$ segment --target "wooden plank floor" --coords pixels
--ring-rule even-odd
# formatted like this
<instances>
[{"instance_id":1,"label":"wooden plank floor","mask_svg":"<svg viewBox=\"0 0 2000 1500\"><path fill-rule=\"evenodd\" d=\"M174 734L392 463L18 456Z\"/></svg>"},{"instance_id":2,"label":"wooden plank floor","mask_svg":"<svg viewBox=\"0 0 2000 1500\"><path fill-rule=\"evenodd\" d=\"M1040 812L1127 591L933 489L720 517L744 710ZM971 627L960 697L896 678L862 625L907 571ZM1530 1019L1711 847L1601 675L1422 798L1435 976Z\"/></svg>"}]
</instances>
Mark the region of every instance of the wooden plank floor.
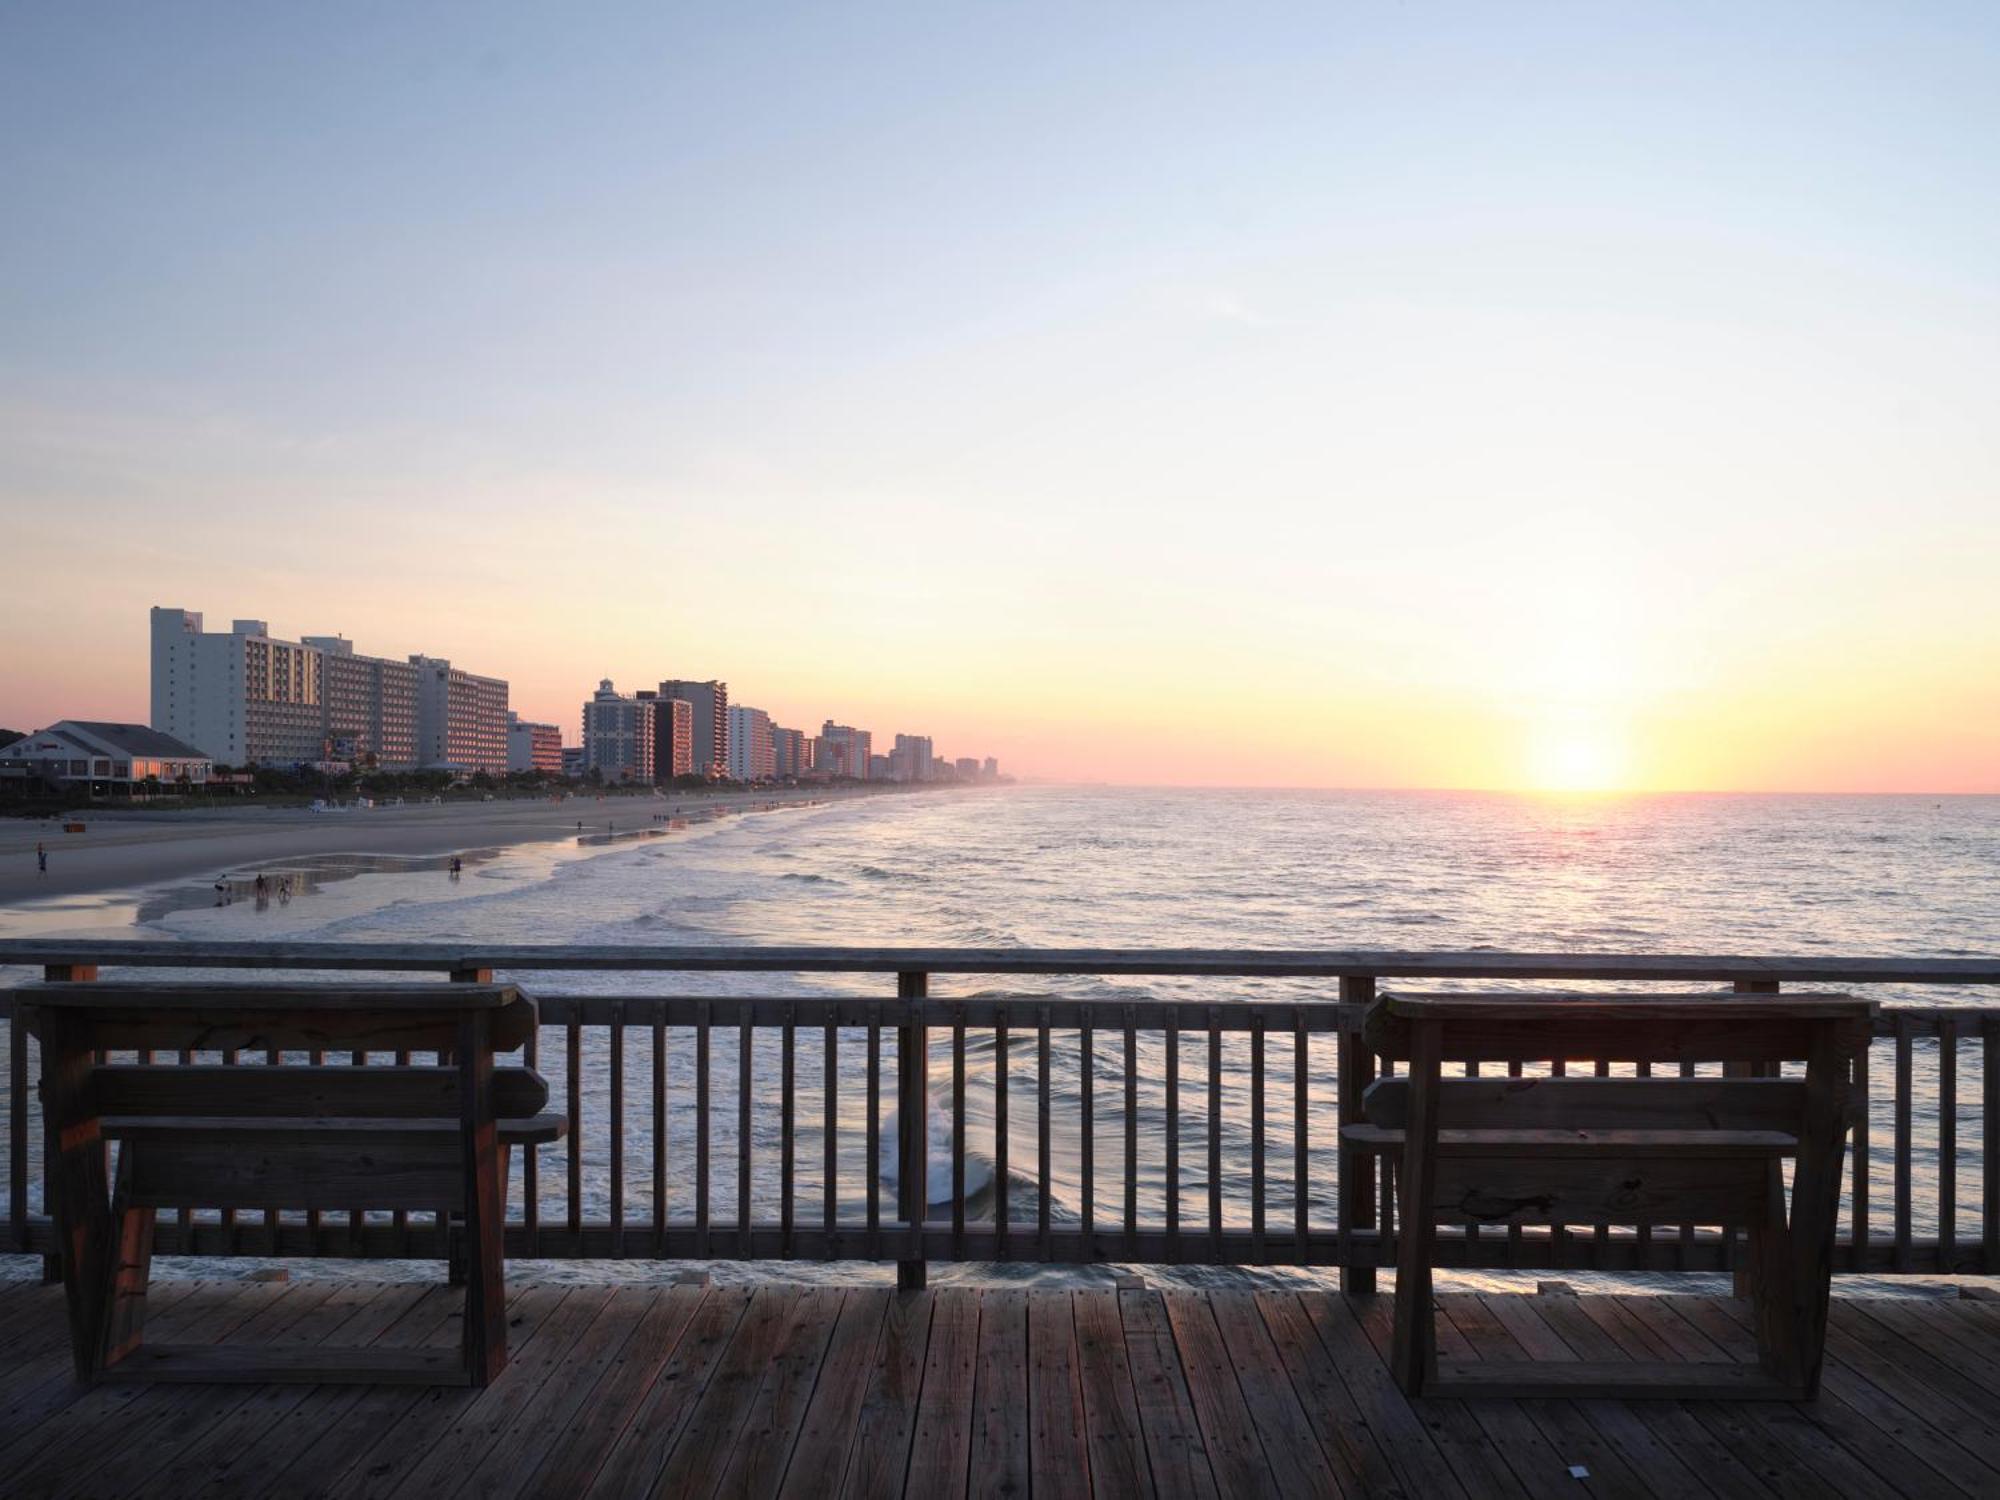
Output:
<instances>
[{"instance_id":1,"label":"wooden plank floor","mask_svg":"<svg viewBox=\"0 0 2000 1500\"><path fill-rule=\"evenodd\" d=\"M1824 1394L1813 1406L1608 1400L1404 1401L1383 1366L1391 1300L1290 1292L953 1289L901 1294L878 1287L521 1286L511 1298L509 1369L486 1391L376 1387L75 1386L70 1379L61 1288L0 1281L0 1494L11 1496L557 1497L650 1495L1431 1496L1979 1496L2000 1494L2000 1302L1835 1300ZM1449 1356L1487 1361L1747 1358L1751 1343L1742 1306L1719 1297L1443 1295L1439 1336ZM410 1348L456 1341L460 1298L446 1287L305 1281L294 1284L162 1282L154 1288L151 1333L163 1339Z\"/></svg>"}]
</instances>

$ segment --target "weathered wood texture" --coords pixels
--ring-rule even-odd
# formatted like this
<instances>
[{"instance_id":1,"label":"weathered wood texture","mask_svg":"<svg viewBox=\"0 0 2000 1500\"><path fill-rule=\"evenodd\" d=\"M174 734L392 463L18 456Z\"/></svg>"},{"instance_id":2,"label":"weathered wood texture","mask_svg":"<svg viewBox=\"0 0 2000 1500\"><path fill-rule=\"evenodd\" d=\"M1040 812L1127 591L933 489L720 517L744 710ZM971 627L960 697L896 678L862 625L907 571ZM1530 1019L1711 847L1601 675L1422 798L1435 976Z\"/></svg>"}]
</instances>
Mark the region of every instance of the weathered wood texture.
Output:
<instances>
[{"instance_id":1,"label":"weathered wood texture","mask_svg":"<svg viewBox=\"0 0 2000 1500\"><path fill-rule=\"evenodd\" d=\"M1218 1496L1275 1495L1511 1496L1570 1493L1670 1497L1954 1496L1999 1493L2000 1316L1978 1301L1834 1299L1826 1386L1819 1400L1789 1408L1688 1396L1750 1378L1751 1331L1728 1298L1443 1294L1440 1354L1476 1383L1536 1378L1533 1399L1405 1400L1387 1376L1387 1305L1318 1291L933 1289L668 1286L517 1287L509 1303L518 1356L485 1390L310 1385L310 1371L386 1355L408 1366L451 1354L453 1299L442 1289L307 1281L284 1285L161 1283L159 1321L172 1338L215 1326L262 1349L275 1384L79 1388L69 1380L62 1293L26 1280L0 1283L0 1464L7 1495L501 1497L653 1494ZM1608 1400L1597 1384L1645 1368L1659 1381L1658 1399Z\"/></svg>"}]
</instances>

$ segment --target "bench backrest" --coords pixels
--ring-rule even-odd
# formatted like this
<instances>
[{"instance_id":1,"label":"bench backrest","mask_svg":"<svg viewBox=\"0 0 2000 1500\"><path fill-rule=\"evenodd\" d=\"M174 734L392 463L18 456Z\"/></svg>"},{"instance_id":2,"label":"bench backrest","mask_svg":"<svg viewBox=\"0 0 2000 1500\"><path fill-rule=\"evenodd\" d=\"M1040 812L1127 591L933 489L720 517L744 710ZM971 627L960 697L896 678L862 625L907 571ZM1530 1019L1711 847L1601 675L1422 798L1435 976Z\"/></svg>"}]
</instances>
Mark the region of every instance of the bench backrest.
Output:
<instances>
[{"instance_id":1,"label":"bench backrest","mask_svg":"<svg viewBox=\"0 0 2000 1500\"><path fill-rule=\"evenodd\" d=\"M1811 994L1718 996L1477 994L1413 995L1386 992L1368 1012L1363 1037L1376 1055L1398 1061L1410 1058L1413 1024L1426 1019L1442 1022L1441 1059L1446 1062L1521 1062L1581 1059L1652 1063L1707 1062L1766 1064L1807 1061L1830 1040L1839 1054L1851 1058L1866 1049L1875 1004L1848 996Z\"/></svg>"},{"instance_id":2,"label":"bench backrest","mask_svg":"<svg viewBox=\"0 0 2000 1500\"><path fill-rule=\"evenodd\" d=\"M91 1046L102 1051L355 1051L448 1052L456 1045L460 1020L473 1008L488 1012L492 1051L503 1054L521 1047L533 1032L537 1017L533 1004L512 986L261 984L254 985L47 983L14 990L16 1004L59 1012L88 1030Z\"/></svg>"},{"instance_id":3,"label":"bench backrest","mask_svg":"<svg viewBox=\"0 0 2000 1500\"><path fill-rule=\"evenodd\" d=\"M547 1101L547 1085L530 1068L493 1066L493 1054L520 1048L537 1024L534 1004L511 987L446 985L322 986L48 984L14 992L21 1013L42 1038L51 1112L71 1139L117 1139L121 1192L133 1207L460 1209L466 1202L475 1137L491 1142L501 1125L534 1118ZM125 1062L122 1053L237 1051L266 1053L400 1051L418 1060L390 1065Z\"/></svg>"}]
</instances>

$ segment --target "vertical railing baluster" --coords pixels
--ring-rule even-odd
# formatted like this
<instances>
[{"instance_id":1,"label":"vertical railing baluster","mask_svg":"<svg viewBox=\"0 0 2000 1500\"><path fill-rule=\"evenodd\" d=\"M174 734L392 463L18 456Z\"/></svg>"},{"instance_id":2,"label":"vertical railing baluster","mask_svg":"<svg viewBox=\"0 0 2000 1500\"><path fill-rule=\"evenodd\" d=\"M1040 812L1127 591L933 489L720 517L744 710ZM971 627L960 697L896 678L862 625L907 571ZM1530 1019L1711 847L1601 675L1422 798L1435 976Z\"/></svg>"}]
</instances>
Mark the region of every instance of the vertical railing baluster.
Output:
<instances>
[{"instance_id":1,"label":"vertical railing baluster","mask_svg":"<svg viewBox=\"0 0 2000 1500\"><path fill-rule=\"evenodd\" d=\"M1137 1165L1138 1143L1137 1076L1137 1037L1134 1007L1128 1003L1124 1008L1123 1060L1124 1070L1124 1210L1125 1256L1128 1261L1137 1259Z\"/></svg>"},{"instance_id":2,"label":"vertical railing baluster","mask_svg":"<svg viewBox=\"0 0 2000 1500\"><path fill-rule=\"evenodd\" d=\"M1550 1258L1558 1268L1569 1265L1568 1257L1570 1245L1567 1227L1558 1221L1550 1225L1549 1231L1551 1250ZM1566 1076L1567 1070L1566 1059L1551 1059L1549 1077L1560 1078Z\"/></svg>"},{"instance_id":3,"label":"vertical railing baluster","mask_svg":"<svg viewBox=\"0 0 2000 1500\"><path fill-rule=\"evenodd\" d=\"M30 1249L28 1218L28 1125L29 1065L26 1027L21 1024L19 1005L13 1005L9 1011L9 1212L12 1242L18 1251L25 1253Z\"/></svg>"},{"instance_id":4,"label":"vertical railing baluster","mask_svg":"<svg viewBox=\"0 0 2000 1500\"><path fill-rule=\"evenodd\" d=\"M929 978L923 971L904 971L898 973L898 997L902 1010L898 1033L898 1209L907 1231L906 1247L898 1263L898 1287L907 1290L921 1290L928 1280L923 1236L928 1194L927 1148L929 1088L928 1037L924 1014Z\"/></svg>"},{"instance_id":5,"label":"vertical railing baluster","mask_svg":"<svg viewBox=\"0 0 2000 1500\"><path fill-rule=\"evenodd\" d=\"M825 1240L822 1255L825 1259L837 1258L839 1251L837 1242L839 1173L838 1164L838 1054L839 1028L836 1017L830 1016L824 1026L823 1041L823 1229Z\"/></svg>"},{"instance_id":6,"label":"vertical railing baluster","mask_svg":"<svg viewBox=\"0 0 2000 1500\"><path fill-rule=\"evenodd\" d=\"M1265 1026L1261 1007L1255 1007L1250 1014L1251 1039L1252 1223L1251 1258L1253 1264L1266 1264L1265 1230L1266 1226L1266 1193Z\"/></svg>"},{"instance_id":7,"label":"vertical railing baluster","mask_svg":"<svg viewBox=\"0 0 2000 1500\"><path fill-rule=\"evenodd\" d=\"M1601 1222L1594 1227L1593 1238L1595 1249L1595 1258L1601 1265L1608 1242L1609 1230L1607 1225ZM1594 1075L1599 1078L1608 1078L1611 1074L1610 1059L1599 1058L1594 1062Z\"/></svg>"},{"instance_id":8,"label":"vertical railing baluster","mask_svg":"<svg viewBox=\"0 0 2000 1500\"><path fill-rule=\"evenodd\" d=\"M700 1002L696 1027L696 1114L695 1173L696 1177L695 1230L697 1253L700 1258L708 1258L712 1252L711 1219L711 1123L712 1101L711 1057L712 1047L712 1001L705 998Z\"/></svg>"},{"instance_id":9,"label":"vertical railing baluster","mask_svg":"<svg viewBox=\"0 0 2000 1500\"><path fill-rule=\"evenodd\" d=\"M1378 1235L1378 1244L1385 1263L1392 1263L1396 1249L1394 1239L1397 1229L1395 1173L1390 1168L1390 1158L1384 1155L1377 1185L1378 1199L1376 1207ZM1386 1079L1395 1077L1396 1069L1393 1059L1378 1059L1379 1077Z\"/></svg>"},{"instance_id":10,"label":"vertical railing baluster","mask_svg":"<svg viewBox=\"0 0 2000 1500\"><path fill-rule=\"evenodd\" d=\"M1009 1025L1006 1012L1003 1008L996 1016L994 1031L995 1080L994 1085L995 1149L995 1192L996 1258L1003 1261L1010 1258L1009 1193L1010 1154L1009 1131Z\"/></svg>"},{"instance_id":11,"label":"vertical railing baluster","mask_svg":"<svg viewBox=\"0 0 2000 1500\"><path fill-rule=\"evenodd\" d=\"M1037 1226L1040 1259L1045 1264L1052 1258L1051 1215L1051 1007L1043 1003L1038 1010L1037 1045L1038 1057L1037 1112L1038 1203Z\"/></svg>"},{"instance_id":12,"label":"vertical railing baluster","mask_svg":"<svg viewBox=\"0 0 2000 1500\"><path fill-rule=\"evenodd\" d=\"M583 1131L580 1002L572 1002L574 1006L566 1030L566 1103L568 1116L566 1225L570 1241L570 1254L581 1254L583 1178L582 1167Z\"/></svg>"},{"instance_id":13,"label":"vertical railing baluster","mask_svg":"<svg viewBox=\"0 0 2000 1500\"><path fill-rule=\"evenodd\" d=\"M1652 1243L1652 1229L1650 1225L1643 1224L1636 1227L1635 1242L1639 1268L1643 1270L1650 1270L1650 1255ZM1635 1076L1649 1079L1652 1075L1652 1064L1650 1060L1640 1060L1636 1065Z\"/></svg>"},{"instance_id":14,"label":"vertical railing baluster","mask_svg":"<svg viewBox=\"0 0 2000 1500\"><path fill-rule=\"evenodd\" d=\"M1467 1249L1466 1259L1468 1265L1477 1265L1475 1250L1480 1238L1480 1230L1477 1224L1468 1222L1461 1230ZM1468 1060L1462 1064L1463 1076L1468 1079L1477 1079L1480 1075L1480 1062L1473 1060Z\"/></svg>"},{"instance_id":15,"label":"vertical railing baluster","mask_svg":"<svg viewBox=\"0 0 2000 1500\"><path fill-rule=\"evenodd\" d=\"M614 1004L609 1037L609 1093L608 1116L610 1187L610 1223L613 1259L624 1256L623 1232L624 1222L624 1136L625 1118L624 1101L625 1067L624 1005L622 1001Z\"/></svg>"},{"instance_id":16,"label":"vertical railing baluster","mask_svg":"<svg viewBox=\"0 0 2000 1500\"><path fill-rule=\"evenodd\" d=\"M1208 1032L1208 1055L1207 1140L1209 1213L1208 1258L1211 1263L1220 1263L1222 1258L1221 1107L1221 1077L1222 1073L1220 1017L1218 1009L1212 1005L1207 1008Z\"/></svg>"},{"instance_id":17,"label":"vertical railing baluster","mask_svg":"<svg viewBox=\"0 0 2000 1500\"><path fill-rule=\"evenodd\" d=\"M1911 1022L1908 1014L1897 1014L1894 1019L1895 1068L1894 1081L1894 1121L1895 1143L1894 1179L1894 1265L1897 1272L1906 1272L1910 1269L1912 1230L1911 1174L1912 1170L1912 1041Z\"/></svg>"},{"instance_id":18,"label":"vertical railing baluster","mask_svg":"<svg viewBox=\"0 0 2000 1500\"><path fill-rule=\"evenodd\" d=\"M737 1252L740 1259L751 1259L752 1177L752 1113L754 1034L751 1005L749 999L740 999L739 1004L738 1048L739 1058L737 1138L738 1142L737 1181Z\"/></svg>"},{"instance_id":19,"label":"vertical railing baluster","mask_svg":"<svg viewBox=\"0 0 2000 1500\"><path fill-rule=\"evenodd\" d=\"M1938 1019L1937 1059L1938 1073L1937 1189L1938 1201L1936 1236L1937 1274L1956 1275L1957 1107L1957 1033L1952 1018L1945 1016Z\"/></svg>"},{"instance_id":20,"label":"vertical railing baluster","mask_svg":"<svg viewBox=\"0 0 2000 1500\"><path fill-rule=\"evenodd\" d=\"M1080 1010L1079 1041L1079 1057L1081 1188L1080 1227L1083 1259L1088 1262L1098 1260L1094 1235L1095 1188L1094 1135L1094 1039L1088 1006Z\"/></svg>"},{"instance_id":21,"label":"vertical railing baluster","mask_svg":"<svg viewBox=\"0 0 2000 1500\"><path fill-rule=\"evenodd\" d=\"M1309 1107L1309 1057L1306 1006L1296 1005L1294 1009L1294 1149L1295 1257L1298 1264L1308 1264L1309 1202L1309 1156L1308 1133Z\"/></svg>"},{"instance_id":22,"label":"vertical railing baluster","mask_svg":"<svg viewBox=\"0 0 2000 1500\"><path fill-rule=\"evenodd\" d=\"M1164 1037L1165 1063L1165 1195L1166 1259L1170 1263L1179 1262L1181 1249L1180 1234L1180 1110L1179 1087L1180 1043L1179 1004L1169 1003Z\"/></svg>"},{"instance_id":23,"label":"vertical railing baluster","mask_svg":"<svg viewBox=\"0 0 2000 1500\"><path fill-rule=\"evenodd\" d=\"M351 1209L348 1215L348 1226L351 1253L359 1254L363 1222L363 1210ZM445 1241L448 1254L449 1214L441 1208L437 1213L437 1223L440 1239ZM368 1066L368 1055L364 1050L354 1049L350 1051L350 1066ZM233 1214L223 1213L222 1222L227 1227L233 1220ZM224 1065L234 1061L234 1053L224 1054ZM185 1241L185 1229L183 1253L191 1253ZM183 1210L184 1217L189 1213Z\"/></svg>"},{"instance_id":24,"label":"vertical railing baluster","mask_svg":"<svg viewBox=\"0 0 2000 1500\"><path fill-rule=\"evenodd\" d=\"M392 1222L398 1241L402 1240L407 1231L408 1221L408 1210L398 1209L392 1213ZM412 1053L405 1051L400 1051L395 1054L395 1064L399 1067L409 1066ZM504 1210L504 1184L501 1203ZM273 1060L277 1054L272 1054Z\"/></svg>"},{"instance_id":25,"label":"vertical railing baluster","mask_svg":"<svg viewBox=\"0 0 2000 1500\"><path fill-rule=\"evenodd\" d=\"M1688 1270L1694 1247L1695 1225L1682 1223L1679 1227L1678 1242L1679 1270ZM1679 1077L1689 1079L1698 1076L1695 1062L1684 1060L1678 1064Z\"/></svg>"},{"instance_id":26,"label":"vertical railing baluster","mask_svg":"<svg viewBox=\"0 0 2000 1500\"><path fill-rule=\"evenodd\" d=\"M965 1160L966 1156L965 1077L966 1072L964 1008L961 1002L955 1006L951 1034L952 1062L952 1217L952 1251L954 1260L962 1262L965 1258Z\"/></svg>"},{"instance_id":27,"label":"vertical railing baluster","mask_svg":"<svg viewBox=\"0 0 2000 1500\"><path fill-rule=\"evenodd\" d=\"M868 1015L866 1057L866 1117L865 1124L866 1176L866 1221L870 1259L883 1259L880 1227L881 1168L880 1111L881 1045L882 1014L880 1001L870 1001Z\"/></svg>"},{"instance_id":28,"label":"vertical railing baluster","mask_svg":"<svg viewBox=\"0 0 2000 1500\"><path fill-rule=\"evenodd\" d=\"M1988 1275L2000 1274L2000 1019L1988 1014L1982 1021L1982 1200L1983 1272Z\"/></svg>"},{"instance_id":29,"label":"vertical railing baluster","mask_svg":"<svg viewBox=\"0 0 2000 1500\"><path fill-rule=\"evenodd\" d=\"M523 1146L524 1220L530 1256L540 1255L539 1235L540 1229L539 1149L536 1145ZM530 1029L524 1050L525 1065L532 1070L538 1066L540 1024Z\"/></svg>"},{"instance_id":30,"label":"vertical railing baluster","mask_svg":"<svg viewBox=\"0 0 2000 1500\"><path fill-rule=\"evenodd\" d=\"M1341 1291L1352 1296L1376 1291L1375 1267L1359 1267L1354 1262L1353 1232L1373 1223L1375 1160L1373 1154L1353 1148L1342 1133L1336 1138L1336 1185L1337 1239ZM1336 1038L1337 1129L1366 1122L1362 1098L1374 1074L1374 1061L1362 1035L1361 1014L1375 997L1375 979L1369 976L1350 976L1339 979L1338 992L1344 1013Z\"/></svg>"},{"instance_id":31,"label":"vertical railing baluster","mask_svg":"<svg viewBox=\"0 0 2000 1500\"><path fill-rule=\"evenodd\" d=\"M666 1251L666 1227L668 1219L668 1113L666 1032L663 1010L656 1010L651 1027L652 1057L652 1179L654 1256L664 1258Z\"/></svg>"},{"instance_id":32,"label":"vertical railing baluster","mask_svg":"<svg viewBox=\"0 0 2000 1500\"><path fill-rule=\"evenodd\" d=\"M1867 1269L1870 1234L1870 1137L1872 1112L1870 1056L1873 1038L1857 1052L1854 1062L1856 1108L1854 1112L1854 1144L1852 1156L1851 1198L1852 1208L1849 1269L1860 1273Z\"/></svg>"},{"instance_id":33,"label":"vertical railing baluster","mask_svg":"<svg viewBox=\"0 0 2000 1500\"><path fill-rule=\"evenodd\" d=\"M785 1011L781 1048L781 1149L780 1182L781 1258L790 1259L794 1254L796 1142L795 1129L795 1062L796 1004L788 1004Z\"/></svg>"}]
</instances>

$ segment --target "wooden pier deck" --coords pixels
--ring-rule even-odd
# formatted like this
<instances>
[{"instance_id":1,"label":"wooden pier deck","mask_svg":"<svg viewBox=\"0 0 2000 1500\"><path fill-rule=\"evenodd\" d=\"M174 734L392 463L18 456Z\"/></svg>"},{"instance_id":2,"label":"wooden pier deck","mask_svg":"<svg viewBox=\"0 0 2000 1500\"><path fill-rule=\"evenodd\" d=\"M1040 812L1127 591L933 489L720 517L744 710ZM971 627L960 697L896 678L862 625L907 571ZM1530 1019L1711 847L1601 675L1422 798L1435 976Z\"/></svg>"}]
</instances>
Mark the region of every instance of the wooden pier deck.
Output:
<instances>
[{"instance_id":1,"label":"wooden pier deck","mask_svg":"<svg viewBox=\"0 0 2000 1500\"><path fill-rule=\"evenodd\" d=\"M1915 1496L2000 1494L2000 1302L1836 1299L1824 1393L1812 1406L1604 1400L1404 1401L1383 1366L1391 1300L1296 1292L939 1289L903 1294L881 1287L522 1285L511 1296L511 1365L486 1391L376 1387L73 1385L60 1287L0 1282L0 1492L10 1496L491 1496L664 1495L1312 1495ZM1520 1296L1441 1296L1440 1339L1453 1356L1489 1360L1743 1357L1752 1345L1742 1303L1696 1296ZM450 1344L461 1298L443 1286L311 1279L294 1283L160 1281L152 1321L163 1337L261 1340L297 1346Z\"/></svg>"}]
</instances>

